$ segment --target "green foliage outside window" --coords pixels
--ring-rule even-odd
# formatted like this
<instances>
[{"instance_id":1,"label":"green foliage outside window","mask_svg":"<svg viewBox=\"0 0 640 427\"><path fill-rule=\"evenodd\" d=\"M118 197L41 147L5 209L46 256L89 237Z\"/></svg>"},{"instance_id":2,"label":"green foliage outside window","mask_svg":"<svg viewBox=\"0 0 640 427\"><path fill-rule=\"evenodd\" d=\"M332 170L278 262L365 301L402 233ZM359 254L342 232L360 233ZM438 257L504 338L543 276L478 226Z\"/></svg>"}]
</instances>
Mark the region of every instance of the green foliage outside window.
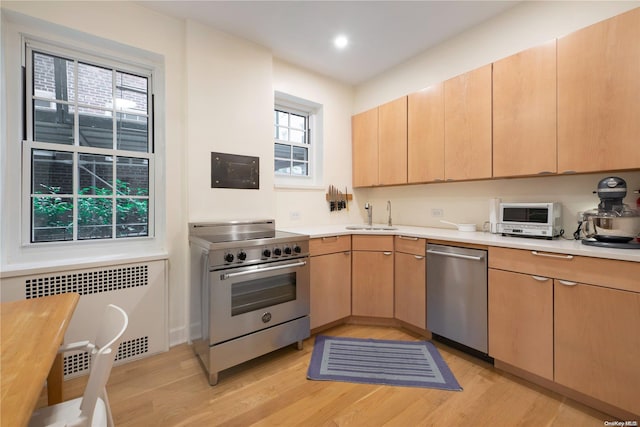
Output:
<instances>
[{"instance_id":1,"label":"green foliage outside window","mask_svg":"<svg viewBox=\"0 0 640 427\"><path fill-rule=\"evenodd\" d=\"M112 198L112 189L93 186L84 187L78 191L78 209L77 216L79 232L79 238L84 239L111 238L111 226L116 223L116 233L117 237L148 235L147 229L148 217L148 190L143 188L132 189L129 183L116 179L116 220L113 219ZM56 234L60 234L60 230L64 229L67 234L72 233L73 225L72 213L73 209L72 197L34 196L33 201L34 224L41 229L49 227L58 230ZM60 187L42 185L49 194L60 194ZM68 239L52 237L51 239L38 239L38 241L63 240ZM125 196L143 196L146 198L129 198ZM88 195L92 197L82 197Z\"/></svg>"}]
</instances>

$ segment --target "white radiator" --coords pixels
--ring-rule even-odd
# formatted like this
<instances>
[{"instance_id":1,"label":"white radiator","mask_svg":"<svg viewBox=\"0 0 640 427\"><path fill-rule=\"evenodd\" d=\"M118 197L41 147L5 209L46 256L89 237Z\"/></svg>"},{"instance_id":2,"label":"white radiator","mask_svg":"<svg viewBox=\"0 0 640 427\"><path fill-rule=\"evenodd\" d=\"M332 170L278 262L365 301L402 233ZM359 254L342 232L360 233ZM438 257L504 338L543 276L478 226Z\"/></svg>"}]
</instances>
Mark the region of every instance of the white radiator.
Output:
<instances>
[{"instance_id":1,"label":"white radiator","mask_svg":"<svg viewBox=\"0 0 640 427\"><path fill-rule=\"evenodd\" d=\"M102 315L107 304L114 304L123 308L129 316L129 323L116 357L116 364L145 357L168 350L168 325L166 260L159 260L126 264L105 265L88 269L69 269L46 273L20 275L2 279L2 302L33 298L69 292L77 292L81 296L65 336L65 343L86 340L92 341L96 335ZM65 352L64 359L64 375L65 379L88 374L90 367L90 358L86 352Z\"/></svg>"}]
</instances>

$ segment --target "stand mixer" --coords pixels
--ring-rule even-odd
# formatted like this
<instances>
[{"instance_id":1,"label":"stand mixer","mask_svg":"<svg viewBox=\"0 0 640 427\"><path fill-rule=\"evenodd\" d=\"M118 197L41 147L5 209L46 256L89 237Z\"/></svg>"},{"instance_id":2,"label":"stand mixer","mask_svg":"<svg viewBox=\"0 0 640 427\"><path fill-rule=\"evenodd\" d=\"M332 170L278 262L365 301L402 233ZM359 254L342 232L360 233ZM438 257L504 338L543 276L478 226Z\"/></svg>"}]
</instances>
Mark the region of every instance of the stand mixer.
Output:
<instances>
[{"instance_id":1,"label":"stand mixer","mask_svg":"<svg viewBox=\"0 0 640 427\"><path fill-rule=\"evenodd\" d=\"M627 194L627 186L624 179L617 177L608 177L599 181L597 190L593 192L601 199L597 208L583 213L583 230L586 238L581 241L586 245L628 249L640 249L640 243L636 240L640 235L640 215L637 210L625 205L623 201Z\"/></svg>"}]
</instances>

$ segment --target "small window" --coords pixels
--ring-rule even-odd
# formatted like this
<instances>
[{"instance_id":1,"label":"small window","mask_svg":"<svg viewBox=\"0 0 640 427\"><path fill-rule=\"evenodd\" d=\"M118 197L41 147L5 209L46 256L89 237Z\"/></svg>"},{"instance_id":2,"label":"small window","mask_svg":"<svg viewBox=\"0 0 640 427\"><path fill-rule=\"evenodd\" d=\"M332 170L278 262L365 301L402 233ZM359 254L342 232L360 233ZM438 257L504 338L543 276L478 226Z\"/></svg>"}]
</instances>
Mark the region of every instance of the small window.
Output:
<instances>
[{"instance_id":1,"label":"small window","mask_svg":"<svg viewBox=\"0 0 640 427\"><path fill-rule=\"evenodd\" d=\"M309 122L309 114L292 112L282 107L276 107L275 112L275 173L280 175L297 176L309 176L310 171L309 164L310 157Z\"/></svg>"},{"instance_id":2,"label":"small window","mask_svg":"<svg viewBox=\"0 0 640 427\"><path fill-rule=\"evenodd\" d=\"M284 186L305 187L321 185L322 133L322 105L281 93L276 93L274 109L274 171L276 185Z\"/></svg>"},{"instance_id":3,"label":"small window","mask_svg":"<svg viewBox=\"0 0 640 427\"><path fill-rule=\"evenodd\" d=\"M26 69L28 78L26 87L27 111L27 135L23 143L25 194L26 215L23 220L29 231L28 243L111 239L152 236L153 213L152 204L153 151L151 122L151 72L71 50L34 42L26 42Z\"/></svg>"}]
</instances>

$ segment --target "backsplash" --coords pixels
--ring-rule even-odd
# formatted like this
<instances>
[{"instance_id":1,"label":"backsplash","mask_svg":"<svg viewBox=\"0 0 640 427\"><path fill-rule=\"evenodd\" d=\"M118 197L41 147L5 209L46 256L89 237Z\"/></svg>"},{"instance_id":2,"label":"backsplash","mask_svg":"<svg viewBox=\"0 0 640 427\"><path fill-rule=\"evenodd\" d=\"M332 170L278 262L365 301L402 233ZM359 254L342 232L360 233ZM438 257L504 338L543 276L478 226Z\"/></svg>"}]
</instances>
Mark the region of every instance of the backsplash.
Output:
<instances>
[{"instance_id":1,"label":"backsplash","mask_svg":"<svg viewBox=\"0 0 640 427\"><path fill-rule=\"evenodd\" d=\"M440 223L440 220L464 223L475 223L480 230L483 223L489 219L489 199L496 197L501 198L503 202L551 202L556 201L562 203L562 217L565 236L570 237L577 227L577 216L579 212L595 208L599 201L597 195L593 194L599 180L607 176L618 176L626 180L629 190L624 202L634 207L639 196L632 191L640 189L640 171L619 173L604 173L577 175L555 176L463 182L451 182L405 186L354 189L355 201L351 206L353 210L358 211L363 222L366 217L364 202L370 202L373 206L373 223L386 223L388 214L386 207L389 199L392 206L392 216L394 224L447 228L452 226Z\"/></svg>"}]
</instances>

